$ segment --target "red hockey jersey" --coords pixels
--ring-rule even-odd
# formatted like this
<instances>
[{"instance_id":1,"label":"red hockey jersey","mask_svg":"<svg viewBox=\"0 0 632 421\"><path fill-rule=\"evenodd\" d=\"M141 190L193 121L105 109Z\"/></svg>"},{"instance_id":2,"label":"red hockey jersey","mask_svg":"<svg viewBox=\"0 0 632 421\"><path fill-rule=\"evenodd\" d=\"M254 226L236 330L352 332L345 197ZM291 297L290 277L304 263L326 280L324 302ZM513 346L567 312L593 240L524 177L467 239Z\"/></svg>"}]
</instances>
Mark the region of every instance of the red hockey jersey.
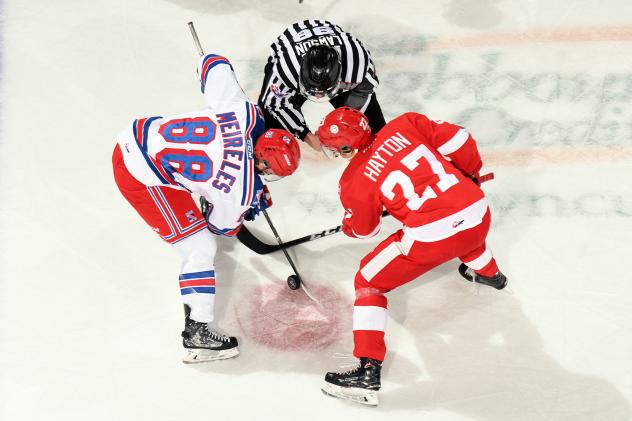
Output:
<instances>
[{"instance_id":1,"label":"red hockey jersey","mask_svg":"<svg viewBox=\"0 0 632 421\"><path fill-rule=\"evenodd\" d=\"M479 224L487 210L487 204L482 190L466 176L476 175L483 165L475 142L465 129L450 123L430 120L424 115L411 112L397 117L380 130L369 147L354 156L340 179L339 190L340 198L345 211L343 230L347 235L360 238L371 237L379 232L382 209L386 209L392 216L404 224L404 230L417 241L438 241Z\"/></svg>"}]
</instances>

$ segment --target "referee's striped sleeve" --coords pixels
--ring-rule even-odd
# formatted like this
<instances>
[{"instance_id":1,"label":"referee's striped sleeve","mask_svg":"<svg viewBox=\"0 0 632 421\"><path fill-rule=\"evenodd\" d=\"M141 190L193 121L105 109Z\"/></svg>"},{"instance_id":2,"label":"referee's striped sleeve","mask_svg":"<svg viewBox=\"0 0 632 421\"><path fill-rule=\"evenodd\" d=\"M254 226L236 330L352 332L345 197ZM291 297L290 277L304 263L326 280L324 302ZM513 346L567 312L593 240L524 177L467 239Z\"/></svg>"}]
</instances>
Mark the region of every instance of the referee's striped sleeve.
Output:
<instances>
[{"instance_id":1,"label":"referee's striped sleeve","mask_svg":"<svg viewBox=\"0 0 632 421\"><path fill-rule=\"evenodd\" d=\"M294 94L293 89L288 88L278 75L273 74L269 79L269 82L262 97L262 104L268 113L288 131L300 138L303 139L309 130L302 112L299 108L295 107L290 101ZM275 89L278 93L278 97L271 86L276 85Z\"/></svg>"}]
</instances>

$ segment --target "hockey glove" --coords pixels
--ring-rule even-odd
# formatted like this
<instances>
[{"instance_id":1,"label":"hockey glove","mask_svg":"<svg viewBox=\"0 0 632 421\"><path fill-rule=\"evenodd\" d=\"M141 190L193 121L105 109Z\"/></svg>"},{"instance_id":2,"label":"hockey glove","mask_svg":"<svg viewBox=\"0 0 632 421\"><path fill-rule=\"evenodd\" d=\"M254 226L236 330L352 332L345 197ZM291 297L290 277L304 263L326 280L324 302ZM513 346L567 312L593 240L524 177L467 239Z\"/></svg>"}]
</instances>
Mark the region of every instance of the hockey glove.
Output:
<instances>
[{"instance_id":1,"label":"hockey glove","mask_svg":"<svg viewBox=\"0 0 632 421\"><path fill-rule=\"evenodd\" d=\"M266 185L261 184L261 188L257 191L255 204L244 214L244 219L248 221L252 221L264 210L272 206L272 201L270 193Z\"/></svg>"},{"instance_id":2,"label":"hockey glove","mask_svg":"<svg viewBox=\"0 0 632 421\"><path fill-rule=\"evenodd\" d=\"M493 180L494 178L494 173L492 172L486 174L480 175L477 171L477 173L473 175L467 176L469 178L478 186L487 181Z\"/></svg>"},{"instance_id":3,"label":"hockey glove","mask_svg":"<svg viewBox=\"0 0 632 421\"><path fill-rule=\"evenodd\" d=\"M479 174L480 173L475 173L477 174L470 175L466 175L466 177L473 181L476 185L480 187Z\"/></svg>"},{"instance_id":4,"label":"hockey glove","mask_svg":"<svg viewBox=\"0 0 632 421\"><path fill-rule=\"evenodd\" d=\"M346 236L354 238L357 238L351 227L343 223L342 227L342 231Z\"/></svg>"}]
</instances>

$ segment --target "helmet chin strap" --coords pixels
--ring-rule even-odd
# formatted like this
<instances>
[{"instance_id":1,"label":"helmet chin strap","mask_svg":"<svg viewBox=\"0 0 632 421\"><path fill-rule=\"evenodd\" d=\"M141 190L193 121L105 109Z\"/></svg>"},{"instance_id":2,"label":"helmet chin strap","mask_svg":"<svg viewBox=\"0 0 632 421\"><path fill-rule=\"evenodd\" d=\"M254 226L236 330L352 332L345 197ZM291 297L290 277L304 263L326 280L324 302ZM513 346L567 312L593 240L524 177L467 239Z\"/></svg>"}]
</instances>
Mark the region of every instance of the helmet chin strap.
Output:
<instances>
[{"instance_id":1,"label":"helmet chin strap","mask_svg":"<svg viewBox=\"0 0 632 421\"><path fill-rule=\"evenodd\" d=\"M261 174L261 177L267 182L275 182L285 177L274 174L270 173L272 174Z\"/></svg>"},{"instance_id":2,"label":"helmet chin strap","mask_svg":"<svg viewBox=\"0 0 632 421\"><path fill-rule=\"evenodd\" d=\"M321 150L325 156L329 159L334 159L340 157L347 159L351 159L355 155L356 151L352 149L348 152L344 152L326 147L321 143L320 148L321 146Z\"/></svg>"},{"instance_id":3,"label":"helmet chin strap","mask_svg":"<svg viewBox=\"0 0 632 421\"><path fill-rule=\"evenodd\" d=\"M341 155L335 150L327 147L326 147L321 143L320 148L321 146L321 150L325 156L329 159L334 159Z\"/></svg>"},{"instance_id":4,"label":"helmet chin strap","mask_svg":"<svg viewBox=\"0 0 632 421\"><path fill-rule=\"evenodd\" d=\"M322 97L317 97L314 95L309 93L301 83L300 88L301 93L306 96L308 100L319 103L329 102L338 92L340 88L340 80L336 85L330 92L324 93Z\"/></svg>"},{"instance_id":5,"label":"helmet chin strap","mask_svg":"<svg viewBox=\"0 0 632 421\"><path fill-rule=\"evenodd\" d=\"M313 95L307 95L307 99L313 102L320 103L322 103L327 102L331 100L331 97L327 95L325 95L321 97L317 97Z\"/></svg>"}]
</instances>

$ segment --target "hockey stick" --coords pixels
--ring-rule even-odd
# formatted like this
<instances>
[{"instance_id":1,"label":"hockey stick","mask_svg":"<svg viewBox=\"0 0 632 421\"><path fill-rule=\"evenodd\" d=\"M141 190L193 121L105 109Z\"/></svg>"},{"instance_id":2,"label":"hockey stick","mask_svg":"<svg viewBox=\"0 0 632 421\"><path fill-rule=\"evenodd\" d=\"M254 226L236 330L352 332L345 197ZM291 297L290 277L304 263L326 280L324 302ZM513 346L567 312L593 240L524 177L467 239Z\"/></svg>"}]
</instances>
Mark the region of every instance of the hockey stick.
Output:
<instances>
[{"instance_id":1,"label":"hockey stick","mask_svg":"<svg viewBox=\"0 0 632 421\"><path fill-rule=\"evenodd\" d=\"M267 254L281 250L288 248L334 234L340 232L343 226L341 225L302 237L286 242L282 242L276 245L266 243L260 240L243 224L237 235L238 240L248 248L258 254ZM388 211L383 211L382 215L383 217L388 215Z\"/></svg>"},{"instance_id":2,"label":"hockey stick","mask_svg":"<svg viewBox=\"0 0 632 421\"><path fill-rule=\"evenodd\" d=\"M201 44L198 37L194 26L192 22L188 22L187 24L191 32L192 36L200 57L204 54Z\"/></svg>"},{"instance_id":3,"label":"hockey stick","mask_svg":"<svg viewBox=\"0 0 632 421\"><path fill-rule=\"evenodd\" d=\"M289 288L293 290L300 288L302 288L306 294L311 300L317 304L322 307L321 303L315 298L311 294L309 290L304 282L298 273L298 271L292 259L284 247L283 252L286 258L294 272L294 275L290 275L287 279L287 283ZM270 228L274 235L279 245L283 244L283 243L267 212L264 208L262 211Z\"/></svg>"},{"instance_id":4,"label":"hockey stick","mask_svg":"<svg viewBox=\"0 0 632 421\"><path fill-rule=\"evenodd\" d=\"M241 228L237 235L238 240L248 248L258 254L267 254L288 248L324 237L340 232L342 228L342 225L298 238L287 242L280 242L275 245L266 243L257 238L244 224ZM474 180L479 185L483 183L494 179L494 173L492 172L480 176ZM382 216L383 217L388 215L388 211L383 211Z\"/></svg>"}]
</instances>

